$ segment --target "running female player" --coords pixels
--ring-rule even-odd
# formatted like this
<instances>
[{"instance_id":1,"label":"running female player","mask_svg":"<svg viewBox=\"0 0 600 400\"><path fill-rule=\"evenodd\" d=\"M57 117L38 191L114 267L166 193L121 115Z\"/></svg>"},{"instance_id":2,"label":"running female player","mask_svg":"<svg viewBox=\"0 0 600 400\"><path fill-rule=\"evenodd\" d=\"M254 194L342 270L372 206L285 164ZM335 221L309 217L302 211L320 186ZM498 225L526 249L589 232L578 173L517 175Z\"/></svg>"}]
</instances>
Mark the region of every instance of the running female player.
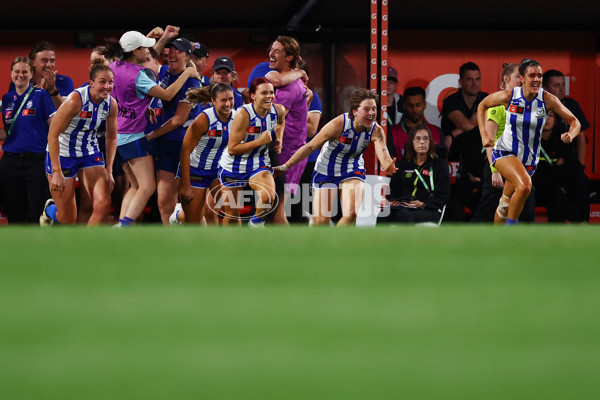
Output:
<instances>
[{"instance_id":1,"label":"running female player","mask_svg":"<svg viewBox=\"0 0 600 400\"><path fill-rule=\"evenodd\" d=\"M319 148L323 147L316 163L312 178L312 186L314 190L313 203L313 221L314 225L329 224L334 196L337 191L341 191L342 216L337 225L351 225L355 223L357 214L362 202L366 173L362 156L370 142L374 142L376 155L388 175L392 175L397 169L395 165L396 159L390 157L386 144L386 139L382 128L376 121L378 95L366 89L356 89L350 95L351 112L342 114L326 124L314 138L302 147L283 165L275 168L276 174L285 172Z\"/></svg>"},{"instance_id":2,"label":"running female player","mask_svg":"<svg viewBox=\"0 0 600 400\"><path fill-rule=\"evenodd\" d=\"M273 86L268 79L261 77L254 80L248 89L253 103L242 106L236 113L231 129L227 151L224 151L220 162L219 176L223 189L223 196L227 201L222 205L227 216L240 222L239 216L241 205L229 200L238 198L238 192L248 184L258 196L255 214L249 222L249 226L263 226L265 216L272 210L276 199L275 188L268 151L268 147L272 140L276 140L276 151L280 152L284 121L284 110L282 106L274 103L275 91Z\"/></svg>"},{"instance_id":3,"label":"running female player","mask_svg":"<svg viewBox=\"0 0 600 400\"><path fill-rule=\"evenodd\" d=\"M494 146L492 161L494 166L506 180L500 205L499 212L507 214L507 224L516 224L532 187L531 176L534 172L539 158L541 134L549 112L554 111L570 126L569 131L561 134L561 140L566 143L570 143L579 133L581 125L575 116L562 104L558 98L542 89L542 80L543 72L541 66L537 61L529 59L523 59L519 66L519 72L521 76L522 86L514 88L511 92L503 91L496 92L486 97L480 104L477 111L478 123L484 147ZM502 135L494 145L496 132L489 132L486 128L486 120L487 110L498 105L506 106L506 124Z\"/></svg>"},{"instance_id":4,"label":"running female player","mask_svg":"<svg viewBox=\"0 0 600 400\"><path fill-rule=\"evenodd\" d=\"M204 110L194 121L187 130L182 145L179 168L177 172L177 177L180 181L180 196L186 223L201 223L205 210L207 188L212 193L218 193L220 186L218 175L218 163L224 150L227 146L234 116L234 94L230 85L223 83L217 83L210 86L191 90L187 94L187 100L192 104L212 102L213 107Z\"/></svg>"},{"instance_id":5,"label":"running female player","mask_svg":"<svg viewBox=\"0 0 600 400\"><path fill-rule=\"evenodd\" d=\"M482 172L482 179L483 183L481 197L477 210L472 220L474 222L489 222L494 221L495 224L506 224L507 215L504 208L499 206L499 202L505 202L501 199L504 185L504 181L500 173L492 164L492 147L486 148L487 161ZM498 140L502 135L505 127L506 119L506 107L501 105L488 109L487 113L486 128L488 132L496 132L495 140ZM513 88L521 86L521 77L518 69L520 64L516 63L503 63L502 68L500 89L512 93ZM527 201L521 216L523 220L533 221L535 212L535 202L531 195L531 200Z\"/></svg>"},{"instance_id":6,"label":"running female player","mask_svg":"<svg viewBox=\"0 0 600 400\"><path fill-rule=\"evenodd\" d=\"M48 154L46 158L46 171L53 200L48 201L40 219L41 225L51 225L55 220L63 224L75 224L77 217L77 209L74 188L75 176L80 172L92 197L93 211L87 225L96 225L102 223L110 211L111 204L110 193L114 184L112 169L116 148L117 117L118 109L117 102L110 96L113 86L113 72L107 65L95 64L90 70L90 85L76 89L67 98L58 109L49 127L48 142ZM106 126L106 163L98 147L96 132L104 122Z\"/></svg>"}]
</instances>

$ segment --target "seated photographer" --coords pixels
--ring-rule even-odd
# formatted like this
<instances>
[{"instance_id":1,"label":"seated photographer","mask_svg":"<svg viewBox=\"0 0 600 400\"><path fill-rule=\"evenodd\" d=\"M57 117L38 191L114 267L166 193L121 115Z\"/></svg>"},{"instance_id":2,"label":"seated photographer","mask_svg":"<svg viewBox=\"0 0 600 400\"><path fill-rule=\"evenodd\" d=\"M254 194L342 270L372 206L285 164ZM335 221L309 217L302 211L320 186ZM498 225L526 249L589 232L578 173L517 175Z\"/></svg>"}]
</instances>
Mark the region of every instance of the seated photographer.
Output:
<instances>
[{"instance_id":1,"label":"seated photographer","mask_svg":"<svg viewBox=\"0 0 600 400\"><path fill-rule=\"evenodd\" d=\"M398 170L390 179L389 210L383 209L378 218L378 223L389 222L403 222L408 223L431 222L436 223L440 220L443 209L450 197L450 180L448 162L437 157L431 132L426 125L420 125L409 129L405 152L405 158L396 162Z\"/></svg>"}]
</instances>

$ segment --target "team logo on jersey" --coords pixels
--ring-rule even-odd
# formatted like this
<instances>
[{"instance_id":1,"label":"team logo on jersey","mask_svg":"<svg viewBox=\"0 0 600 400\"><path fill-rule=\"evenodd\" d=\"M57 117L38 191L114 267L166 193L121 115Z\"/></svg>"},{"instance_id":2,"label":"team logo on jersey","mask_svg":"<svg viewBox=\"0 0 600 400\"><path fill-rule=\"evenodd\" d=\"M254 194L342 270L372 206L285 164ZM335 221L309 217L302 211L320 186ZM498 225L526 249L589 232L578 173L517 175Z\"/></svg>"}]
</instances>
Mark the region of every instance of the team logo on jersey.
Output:
<instances>
[{"instance_id":1,"label":"team logo on jersey","mask_svg":"<svg viewBox=\"0 0 600 400\"><path fill-rule=\"evenodd\" d=\"M524 110L524 108L516 105L510 105L509 108L509 112L519 114L523 114Z\"/></svg>"},{"instance_id":2,"label":"team logo on jersey","mask_svg":"<svg viewBox=\"0 0 600 400\"><path fill-rule=\"evenodd\" d=\"M29 100L26 105L26 108L30 109L33 108L33 102L30 100Z\"/></svg>"},{"instance_id":3,"label":"team logo on jersey","mask_svg":"<svg viewBox=\"0 0 600 400\"><path fill-rule=\"evenodd\" d=\"M343 144L351 144L353 140L347 137L340 136L338 139L339 142Z\"/></svg>"},{"instance_id":4,"label":"team logo on jersey","mask_svg":"<svg viewBox=\"0 0 600 400\"><path fill-rule=\"evenodd\" d=\"M31 108L27 108L23 110L22 113L23 116L27 116L29 115L34 116L35 114L35 109Z\"/></svg>"},{"instance_id":5,"label":"team logo on jersey","mask_svg":"<svg viewBox=\"0 0 600 400\"><path fill-rule=\"evenodd\" d=\"M104 110L101 115L101 119L106 119L108 116L108 111Z\"/></svg>"},{"instance_id":6,"label":"team logo on jersey","mask_svg":"<svg viewBox=\"0 0 600 400\"><path fill-rule=\"evenodd\" d=\"M544 109L540 108L539 107L536 111L536 117L539 118L543 118L545 115Z\"/></svg>"},{"instance_id":7,"label":"team logo on jersey","mask_svg":"<svg viewBox=\"0 0 600 400\"><path fill-rule=\"evenodd\" d=\"M211 137L221 137L222 135L222 131L220 130L209 130L208 132L208 136Z\"/></svg>"},{"instance_id":8,"label":"team logo on jersey","mask_svg":"<svg viewBox=\"0 0 600 400\"><path fill-rule=\"evenodd\" d=\"M85 119L92 118L93 113L90 111L82 111L79 113L79 117Z\"/></svg>"},{"instance_id":9,"label":"team logo on jersey","mask_svg":"<svg viewBox=\"0 0 600 400\"><path fill-rule=\"evenodd\" d=\"M252 126L248 128L247 131L248 134L256 134L261 133L261 129L260 127Z\"/></svg>"}]
</instances>

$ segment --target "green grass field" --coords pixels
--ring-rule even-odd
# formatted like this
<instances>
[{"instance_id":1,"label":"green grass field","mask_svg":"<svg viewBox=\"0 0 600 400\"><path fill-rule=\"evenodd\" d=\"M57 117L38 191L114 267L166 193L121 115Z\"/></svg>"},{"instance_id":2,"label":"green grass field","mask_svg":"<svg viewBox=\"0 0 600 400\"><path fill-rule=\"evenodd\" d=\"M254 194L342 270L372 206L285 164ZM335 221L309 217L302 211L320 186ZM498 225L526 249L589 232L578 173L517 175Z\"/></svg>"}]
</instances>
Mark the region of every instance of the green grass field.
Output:
<instances>
[{"instance_id":1,"label":"green grass field","mask_svg":"<svg viewBox=\"0 0 600 400\"><path fill-rule=\"evenodd\" d=\"M600 259L600 229L595 226L521 225L513 228L463 225L437 228L393 227L337 229L282 228L270 227L264 230L145 226L128 229L55 227L51 229L2 227L0 231L0 390L4 399L535 399L593 399L600 393Z\"/></svg>"}]
</instances>

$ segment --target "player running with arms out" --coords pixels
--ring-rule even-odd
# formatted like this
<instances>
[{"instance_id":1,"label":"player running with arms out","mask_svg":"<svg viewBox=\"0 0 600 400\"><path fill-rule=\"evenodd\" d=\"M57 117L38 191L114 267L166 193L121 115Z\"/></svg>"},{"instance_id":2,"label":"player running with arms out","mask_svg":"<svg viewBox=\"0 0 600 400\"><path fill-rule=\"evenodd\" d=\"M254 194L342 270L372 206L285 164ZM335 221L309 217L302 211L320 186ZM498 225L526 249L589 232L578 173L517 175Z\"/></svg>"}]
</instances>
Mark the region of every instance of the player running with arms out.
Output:
<instances>
[{"instance_id":1,"label":"player running with arms out","mask_svg":"<svg viewBox=\"0 0 600 400\"><path fill-rule=\"evenodd\" d=\"M569 143L579 134L580 124L576 117L561 103L557 97L542 89L542 67L536 60L523 59L519 66L519 72L523 86L514 88L510 92L500 91L487 96L480 104L477 111L478 123L484 147L494 147L492 157L493 165L506 180L498 210L498 214L507 214L507 225L516 224L532 187L531 176L534 172L539 158L541 134L549 112L553 111L563 118L570 126L569 131L561 134L562 142ZM506 106L506 123L503 133L494 146L495 132L488 132L486 128L487 109L500 105Z\"/></svg>"},{"instance_id":2,"label":"player running with arms out","mask_svg":"<svg viewBox=\"0 0 600 400\"><path fill-rule=\"evenodd\" d=\"M254 80L250 86L249 91L252 102L238 109L234 118L229 138L227 151L224 151L220 162L219 175L223 189L222 196L227 199L238 199L238 193L248 184L253 191L258 195L255 214L249 222L249 226L263 226L265 216L272 211L276 199L275 186L268 151L269 144L276 139L276 152L281 152L281 141L285 122L283 106L273 103L275 96L275 89L268 79L261 77ZM241 204L233 204L228 200L223 205L224 212L232 219L240 221L239 216Z\"/></svg>"},{"instance_id":3,"label":"player running with arms out","mask_svg":"<svg viewBox=\"0 0 600 400\"><path fill-rule=\"evenodd\" d=\"M366 89L355 89L350 96L351 112L342 114L326 124L314 138L302 147L283 165L275 168L276 174L285 172L319 148L323 147L316 163L312 178L312 186L314 190L313 205L313 224L318 225L328 225L331 218L332 204L337 191L341 191L342 216L337 225L353 225L362 202L366 174L362 154L368 147L370 142L374 142L376 154L387 174L391 175L396 171L395 158L391 158L386 145L386 139L384 131L376 121L378 95Z\"/></svg>"}]
</instances>

